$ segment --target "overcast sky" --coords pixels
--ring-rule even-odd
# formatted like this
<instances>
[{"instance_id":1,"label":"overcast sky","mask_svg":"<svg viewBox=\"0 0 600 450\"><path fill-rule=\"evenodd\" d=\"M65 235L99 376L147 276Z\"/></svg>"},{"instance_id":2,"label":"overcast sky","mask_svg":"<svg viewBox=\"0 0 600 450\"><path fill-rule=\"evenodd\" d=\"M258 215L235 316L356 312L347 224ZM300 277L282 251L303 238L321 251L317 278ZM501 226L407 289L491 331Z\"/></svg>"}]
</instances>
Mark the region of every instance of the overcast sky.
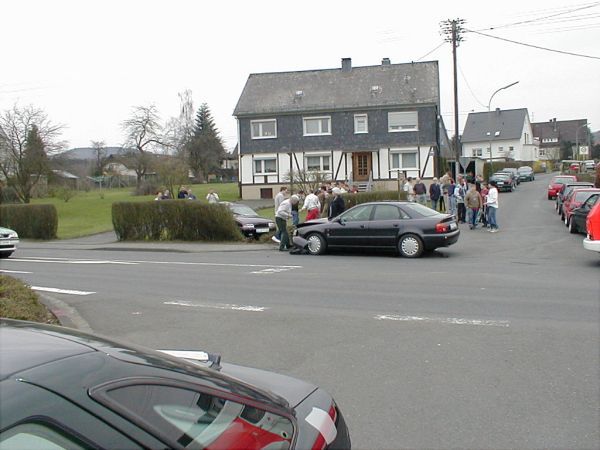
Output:
<instances>
[{"instance_id":1,"label":"overcast sky","mask_svg":"<svg viewBox=\"0 0 600 450\"><path fill-rule=\"evenodd\" d=\"M103 140L108 145L121 145L124 139L120 123L129 116L132 106L155 104L164 120L179 113L178 91L192 90L195 108L206 101L229 150L236 144L236 120L231 116L249 73L337 68L342 57L351 57L353 66L378 65L385 56L394 63L439 60L442 112L450 135L454 134L452 55L451 46L440 33L441 20L464 18L466 29L521 43L525 46L468 31L458 50L458 74L460 129L470 111L485 111L493 91L516 80L520 83L495 95L491 108L527 108L532 121L588 119L592 130L600 130L600 2L542 0L485 2L463 1L429 1L411 2L368 0L208 1L58 0L8 0L3 2L1 34L3 62L0 66L0 110L32 104L45 110L53 122L66 125L63 136L70 148L89 146L91 140ZM534 46L582 55L578 56L539 49Z\"/></svg>"}]
</instances>

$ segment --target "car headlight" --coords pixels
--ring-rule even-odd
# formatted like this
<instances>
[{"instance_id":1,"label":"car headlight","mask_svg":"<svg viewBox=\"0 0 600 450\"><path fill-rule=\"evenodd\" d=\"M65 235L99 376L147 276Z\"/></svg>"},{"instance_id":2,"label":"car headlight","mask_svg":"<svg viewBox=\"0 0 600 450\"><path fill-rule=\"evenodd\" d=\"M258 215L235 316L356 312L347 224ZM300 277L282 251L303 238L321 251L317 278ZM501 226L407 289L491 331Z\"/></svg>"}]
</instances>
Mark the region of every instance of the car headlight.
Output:
<instances>
[{"instance_id":1,"label":"car headlight","mask_svg":"<svg viewBox=\"0 0 600 450\"><path fill-rule=\"evenodd\" d=\"M9 233L8 238L13 238L18 239L18 235L17 233L13 231L14 232Z\"/></svg>"},{"instance_id":2,"label":"car headlight","mask_svg":"<svg viewBox=\"0 0 600 450\"><path fill-rule=\"evenodd\" d=\"M269 222L268 226L269 226L270 229L275 229L276 227L275 223L273 222Z\"/></svg>"}]
</instances>

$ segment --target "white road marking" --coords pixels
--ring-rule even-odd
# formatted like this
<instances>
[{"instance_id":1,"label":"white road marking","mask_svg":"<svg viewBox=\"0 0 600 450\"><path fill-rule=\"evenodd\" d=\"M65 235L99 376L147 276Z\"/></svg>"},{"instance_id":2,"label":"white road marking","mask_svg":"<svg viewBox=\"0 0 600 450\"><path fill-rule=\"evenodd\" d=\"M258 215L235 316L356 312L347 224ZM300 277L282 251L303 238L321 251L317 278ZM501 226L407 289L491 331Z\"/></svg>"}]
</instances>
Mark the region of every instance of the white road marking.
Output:
<instances>
[{"instance_id":1,"label":"white road marking","mask_svg":"<svg viewBox=\"0 0 600 450\"><path fill-rule=\"evenodd\" d=\"M290 268L285 268L282 267L278 268L267 268L259 271L255 271L249 272L252 274L272 274L276 273L285 272L291 270Z\"/></svg>"},{"instance_id":2,"label":"white road marking","mask_svg":"<svg viewBox=\"0 0 600 450\"><path fill-rule=\"evenodd\" d=\"M11 258L12 261L24 262L45 263L70 264L105 264L128 265L137 265L137 263L124 261L102 260L76 259L43 258L29 259L25 259Z\"/></svg>"},{"instance_id":3,"label":"white road marking","mask_svg":"<svg viewBox=\"0 0 600 450\"><path fill-rule=\"evenodd\" d=\"M291 265L254 264L228 263L196 262L166 261L159 261L137 260L132 261L118 260L101 260L79 259L57 258L36 257L29 259L25 258L21 259L11 258L12 261L29 262L35 262L46 263L51 262L77 264L91 264L95 263L110 264L129 264L133 265L138 264L153 264L176 265L212 266L219 267L264 268L284 269L287 270L304 268L303 266Z\"/></svg>"},{"instance_id":4,"label":"white road marking","mask_svg":"<svg viewBox=\"0 0 600 450\"><path fill-rule=\"evenodd\" d=\"M4 273L21 274L30 274L33 272L22 271L18 271L4 270L0 270L0 273Z\"/></svg>"},{"instance_id":5,"label":"white road marking","mask_svg":"<svg viewBox=\"0 0 600 450\"><path fill-rule=\"evenodd\" d=\"M169 305L182 306L187 307L206 308L228 310L242 311L259 312L264 312L269 307L264 307L248 305L222 304L207 304L195 303L187 301L167 301L162 304Z\"/></svg>"},{"instance_id":6,"label":"white road marking","mask_svg":"<svg viewBox=\"0 0 600 450\"><path fill-rule=\"evenodd\" d=\"M419 322L436 323L448 324L465 325L488 326L509 327L510 325L509 321L491 320L476 320L460 318L438 318L422 317L410 316L388 315L378 315L373 318L380 320L405 321Z\"/></svg>"},{"instance_id":7,"label":"white road marking","mask_svg":"<svg viewBox=\"0 0 600 450\"><path fill-rule=\"evenodd\" d=\"M57 293L61 294L78 295L82 296L94 294L97 292L86 291L70 290L54 288L49 287L31 286L31 289L38 291Z\"/></svg>"}]
</instances>

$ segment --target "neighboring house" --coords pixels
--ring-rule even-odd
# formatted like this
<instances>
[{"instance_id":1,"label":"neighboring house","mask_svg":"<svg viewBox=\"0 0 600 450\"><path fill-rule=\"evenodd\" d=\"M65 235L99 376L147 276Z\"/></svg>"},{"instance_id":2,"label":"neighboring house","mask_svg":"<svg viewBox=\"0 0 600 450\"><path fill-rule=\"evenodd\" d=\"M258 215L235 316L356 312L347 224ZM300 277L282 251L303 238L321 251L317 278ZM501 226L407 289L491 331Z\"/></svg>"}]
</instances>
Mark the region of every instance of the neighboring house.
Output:
<instances>
[{"instance_id":1,"label":"neighboring house","mask_svg":"<svg viewBox=\"0 0 600 450\"><path fill-rule=\"evenodd\" d=\"M571 152L566 155L562 155L568 159L576 156L574 152L576 143L582 146L589 147L590 139L587 119L568 120L564 121L558 121L554 118L547 122L535 123L532 124L534 137L539 141L539 155L540 159L549 160L561 160L561 147L566 146L572 148Z\"/></svg>"},{"instance_id":2,"label":"neighboring house","mask_svg":"<svg viewBox=\"0 0 600 450\"><path fill-rule=\"evenodd\" d=\"M69 172L62 170L52 169L52 176L53 180L56 184L60 184L66 187L73 189L79 189L79 181L80 177Z\"/></svg>"},{"instance_id":3,"label":"neighboring house","mask_svg":"<svg viewBox=\"0 0 600 450\"><path fill-rule=\"evenodd\" d=\"M430 178L439 173L438 156L449 156L448 138L440 114L439 69L437 61L400 64L392 64L386 57L379 66L352 67L350 58L343 58L341 68L290 72L250 74L234 112L238 125L239 177L242 198L272 198L282 184L287 184L293 174L302 171L317 171L329 179L349 182L369 188L374 185L390 189L397 189L397 178L406 176Z\"/></svg>"},{"instance_id":4,"label":"neighboring house","mask_svg":"<svg viewBox=\"0 0 600 450\"><path fill-rule=\"evenodd\" d=\"M538 144L534 138L527 108L504 110L497 109L489 112L469 113L461 139L463 157L486 160L503 161L511 160L520 161L534 161L539 159Z\"/></svg>"}]
</instances>

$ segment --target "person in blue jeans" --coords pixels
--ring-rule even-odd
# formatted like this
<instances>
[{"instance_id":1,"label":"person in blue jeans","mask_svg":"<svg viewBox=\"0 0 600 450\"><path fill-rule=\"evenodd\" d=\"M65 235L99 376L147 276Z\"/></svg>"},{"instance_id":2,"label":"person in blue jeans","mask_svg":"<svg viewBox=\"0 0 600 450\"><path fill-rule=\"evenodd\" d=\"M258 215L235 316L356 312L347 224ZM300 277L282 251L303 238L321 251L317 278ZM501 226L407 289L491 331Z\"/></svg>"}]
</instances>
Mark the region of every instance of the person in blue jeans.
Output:
<instances>
[{"instance_id":1,"label":"person in blue jeans","mask_svg":"<svg viewBox=\"0 0 600 450\"><path fill-rule=\"evenodd\" d=\"M498 223L497 225L496 215L499 204L498 199L498 194L497 185L495 181L491 181L489 191L487 195L486 205L488 212L488 224L490 228L489 231L492 232L498 232Z\"/></svg>"}]
</instances>

